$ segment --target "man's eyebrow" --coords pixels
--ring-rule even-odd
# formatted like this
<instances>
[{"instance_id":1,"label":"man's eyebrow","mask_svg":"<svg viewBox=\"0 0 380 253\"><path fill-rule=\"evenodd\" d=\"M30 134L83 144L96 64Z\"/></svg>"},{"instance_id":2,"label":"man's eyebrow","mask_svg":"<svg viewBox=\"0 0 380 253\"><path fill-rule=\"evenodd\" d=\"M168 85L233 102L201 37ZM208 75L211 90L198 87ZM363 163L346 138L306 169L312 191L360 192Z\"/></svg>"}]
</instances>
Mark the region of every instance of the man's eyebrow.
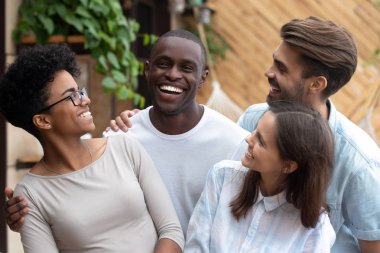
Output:
<instances>
[{"instance_id":1,"label":"man's eyebrow","mask_svg":"<svg viewBox=\"0 0 380 253\"><path fill-rule=\"evenodd\" d=\"M165 55L160 55L152 59L154 61L163 59L166 60L170 60L170 57L169 57Z\"/></svg>"},{"instance_id":2,"label":"man's eyebrow","mask_svg":"<svg viewBox=\"0 0 380 253\"><path fill-rule=\"evenodd\" d=\"M198 64L197 62L192 59L183 58L180 63L191 64L195 66L199 65ZM154 59L153 58L153 62L161 60L165 60L172 61L172 60L169 56L163 55L161 55L159 56Z\"/></svg>"},{"instance_id":3,"label":"man's eyebrow","mask_svg":"<svg viewBox=\"0 0 380 253\"><path fill-rule=\"evenodd\" d=\"M193 60L188 59L184 59L183 62L188 64L192 64L196 66L197 65L199 64Z\"/></svg>"}]
</instances>

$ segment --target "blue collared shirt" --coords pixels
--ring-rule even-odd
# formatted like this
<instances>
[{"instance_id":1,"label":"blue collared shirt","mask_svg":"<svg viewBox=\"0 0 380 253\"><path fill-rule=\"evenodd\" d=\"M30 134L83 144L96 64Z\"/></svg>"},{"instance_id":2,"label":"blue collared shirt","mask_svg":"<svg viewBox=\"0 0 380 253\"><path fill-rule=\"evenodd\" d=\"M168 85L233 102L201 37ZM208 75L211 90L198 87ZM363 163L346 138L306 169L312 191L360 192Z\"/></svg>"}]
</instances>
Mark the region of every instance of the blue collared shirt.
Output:
<instances>
[{"instance_id":1,"label":"blue collared shirt","mask_svg":"<svg viewBox=\"0 0 380 253\"><path fill-rule=\"evenodd\" d=\"M376 144L364 131L349 120L342 114L336 110L335 106L328 100L328 105L330 109L329 120L329 124L333 132L335 140L335 165L331 173L329 185L327 193L327 201L331 210L330 217L331 222L337 234L336 242L331 250L335 253L352 253L360 252L357 239L366 240L380 240L380 149ZM267 103L251 105L240 118L238 124L245 129L252 132L256 127L259 120L268 108Z\"/></svg>"},{"instance_id":2,"label":"blue collared shirt","mask_svg":"<svg viewBox=\"0 0 380 253\"><path fill-rule=\"evenodd\" d=\"M191 217L187 234L187 240L184 253L209 253L246 253L250 252L259 253L288 253L307 252L324 253L329 252L335 238L335 233L326 213L322 213L315 228L307 229L302 225L299 210L286 201L285 192L265 198L260 192L257 200L245 217L237 221L231 213L230 203L241 189L247 169L241 165L241 162L224 160L218 163L209 172L205 187Z\"/></svg>"}]
</instances>

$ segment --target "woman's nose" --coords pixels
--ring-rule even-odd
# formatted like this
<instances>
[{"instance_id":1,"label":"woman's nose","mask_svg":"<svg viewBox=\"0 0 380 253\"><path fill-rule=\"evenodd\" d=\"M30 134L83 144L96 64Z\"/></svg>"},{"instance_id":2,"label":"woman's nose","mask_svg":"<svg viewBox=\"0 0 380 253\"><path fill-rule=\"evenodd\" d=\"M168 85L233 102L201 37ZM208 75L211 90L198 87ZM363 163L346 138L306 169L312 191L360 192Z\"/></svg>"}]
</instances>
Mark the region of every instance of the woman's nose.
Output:
<instances>
[{"instance_id":1,"label":"woman's nose","mask_svg":"<svg viewBox=\"0 0 380 253\"><path fill-rule=\"evenodd\" d=\"M84 105L88 105L91 104L91 99L87 96L83 96L82 100L82 104Z\"/></svg>"},{"instance_id":2,"label":"woman's nose","mask_svg":"<svg viewBox=\"0 0 380 253\"><path fill-rule=\"evenodd\" d=\"M253 143L253 138L254 132L252 133L245 138L245 142L246 141L248 145L252 145Z\"/></svg>"}]
</instances>

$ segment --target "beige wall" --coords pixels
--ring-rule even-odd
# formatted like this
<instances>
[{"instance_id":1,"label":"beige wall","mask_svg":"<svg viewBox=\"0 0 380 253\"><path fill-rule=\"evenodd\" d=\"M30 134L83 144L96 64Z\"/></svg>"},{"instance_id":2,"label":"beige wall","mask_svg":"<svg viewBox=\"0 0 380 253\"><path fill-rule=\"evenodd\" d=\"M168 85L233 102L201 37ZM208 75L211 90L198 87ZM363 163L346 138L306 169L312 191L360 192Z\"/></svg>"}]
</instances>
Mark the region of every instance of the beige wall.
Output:
<instances>
[{"instance_id":1,"label":"beige wall","mask_svg":"<svg viewBox=\"0 0 380 253\"><path fill-rule=\"evenodd\" d=\"M32 136L21 129L16 128L9 124L7 124L7 174L7 185L13 187L25 173L25 170L16 170L15 166L16 162L16 159L22 156L34 154L42 154L42 150L37 140ZM21 0L6 0L6 34L5 39L6 61L7 65L13 61L16 53L16 50L11 37L12 30L17 20L17 8ZM22 246L20 241L19 234L8 230L8 253L19 253L23 252Z\"/></svg>"}]
</instances>

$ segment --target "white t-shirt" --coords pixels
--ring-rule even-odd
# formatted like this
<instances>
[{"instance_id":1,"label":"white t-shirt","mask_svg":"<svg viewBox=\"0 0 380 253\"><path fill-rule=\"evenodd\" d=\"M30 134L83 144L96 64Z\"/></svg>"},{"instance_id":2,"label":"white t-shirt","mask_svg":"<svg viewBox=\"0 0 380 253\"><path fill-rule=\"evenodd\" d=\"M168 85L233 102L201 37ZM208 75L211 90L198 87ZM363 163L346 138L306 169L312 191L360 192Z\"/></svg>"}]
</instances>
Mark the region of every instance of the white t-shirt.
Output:
<instances>
[{"instance_id":1,"label":"white t-shirt","mask_svg":"<svg viewBox=\"0 0 380 253\"><path fill-rule=\"evenodd\" d=\"M157 130L152 124L149 117L149 111L152 107L146 108L131 118L132 122L132 126L127 133L131 134L140 141L151 157L169 192L185 235L191 215L203 189L209 169L216 163L222 160L228 159L233 160L240 160L247 149L247 145L245 139L249 133L241 128L231 120L219 113L205 106L204 107L204 113L199 123L192 129L185 133L177 135L167 135ZM114 133L106 133L111 135L121 133L121 131Z\"/></svg>"}]
</instances>

